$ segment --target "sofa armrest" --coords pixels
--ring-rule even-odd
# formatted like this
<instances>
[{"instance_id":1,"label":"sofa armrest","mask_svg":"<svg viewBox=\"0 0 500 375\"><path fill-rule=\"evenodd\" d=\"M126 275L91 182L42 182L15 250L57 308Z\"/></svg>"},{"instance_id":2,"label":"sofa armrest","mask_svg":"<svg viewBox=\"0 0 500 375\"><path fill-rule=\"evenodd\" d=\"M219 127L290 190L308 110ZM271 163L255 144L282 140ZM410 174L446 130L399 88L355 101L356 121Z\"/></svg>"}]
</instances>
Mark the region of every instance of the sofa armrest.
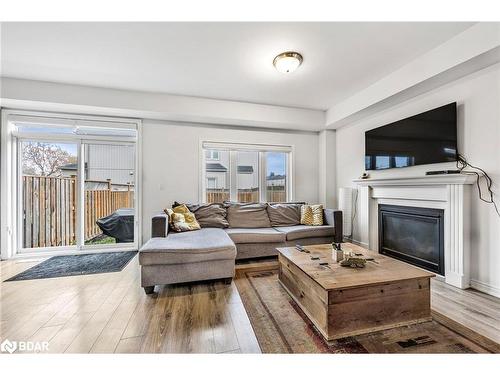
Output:
<instances>
[{"instance_id":1,"label":"sofa armrest","mask_svg":"<svg viewBox=\"0 0 500 375\"><path fill-rule=\"evenodd\" d=\"M329 209L325 208L324 210L323 208L324 223L327 225L334 225L334 209Z\"/></svg>"},{"instance_id":2,"label":"sofa armrest","mask_svg":"<svg viewBox=\"0 0 500 375\"><path fill-rule=\"evenodd\" d=\"M152 237L166 237L168 233L168 215L165 213L161 213L154 215L152 218Z\"/></svg>"},{"instance_id":3,"label":"sofa armrest","mask_svg":"<svg viewBox=\"0 0 500 375\"><path fill-rule=\"evenodd\" d=\"M339 233L343 234L343 217L342 211L333 209L324 209L324 222L328 225L333 225L334 227L335 233ZM340 237L341 238L344 236L342 235Z\"/></svg>"}]
</instances>

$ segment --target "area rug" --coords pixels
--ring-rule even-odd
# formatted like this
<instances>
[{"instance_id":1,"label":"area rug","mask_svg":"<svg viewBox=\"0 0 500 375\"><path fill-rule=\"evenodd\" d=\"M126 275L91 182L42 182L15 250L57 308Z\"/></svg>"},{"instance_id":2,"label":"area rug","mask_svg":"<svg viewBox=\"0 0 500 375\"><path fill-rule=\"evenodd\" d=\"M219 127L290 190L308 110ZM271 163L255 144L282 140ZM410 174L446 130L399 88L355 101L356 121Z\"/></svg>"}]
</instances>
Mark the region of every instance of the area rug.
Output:
<instances>
[{"instance_id":1,"label":"area rug","mask_svg":"<svg viewBox=\"0 0 500 375\"><path fill-rule=\"evenodd\" d=\"M125 252L113 252L89 254L62 256L58 256L52 257L33 267L20 273L5 281L14 281L51 278L101 273L118 272L122 270L137 253L137 251L129 251Z\"/></svg>"},{"instance_id":2,"label":"area rug","mask_svg":"<svg viewBox=\"0 0 500 375\"><path fill-rule=\"evenodd\" d=\"M235 281L238 290L263 353L430 353L493 353L499 351L499 345L484 337L437 313L433 313L433 321L410 325L326 342L320 335L312 323L281 286L278 281L278 268L269 268L264 270L246 269L237 270Z\"/></svg>"}]
</instances>

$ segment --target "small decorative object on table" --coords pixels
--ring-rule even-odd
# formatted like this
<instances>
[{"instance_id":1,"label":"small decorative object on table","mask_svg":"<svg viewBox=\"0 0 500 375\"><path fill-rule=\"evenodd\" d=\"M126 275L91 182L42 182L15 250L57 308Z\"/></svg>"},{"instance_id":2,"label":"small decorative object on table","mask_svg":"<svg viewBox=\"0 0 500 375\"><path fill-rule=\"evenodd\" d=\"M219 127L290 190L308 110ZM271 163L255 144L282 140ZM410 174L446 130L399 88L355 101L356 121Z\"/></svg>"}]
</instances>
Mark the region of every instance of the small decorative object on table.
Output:
<instances>
[{"instance_id":1,"label":"small decorative object on table","mask_svg":"<svg viewBox=\"0 0 500 375\"><path fill-rule=\"evenodd\" d=\"M341 266L355 268L364 268L366 264L366 260L362 258L355 258L351 257L344 260L340 263Z\"/></svg>"},{"instance_id":2,"label":"small decorative object on table","mask_svg":"<svg viewBox=\"0 0 500 375\"><path fill-rule=\"evenodd\" d=\"M340 243L338 244L333 243L332 246L332 258L334 262L338 263L344 259L344 253L341 249L341 247Z\"/></svg>"}]
</instances>

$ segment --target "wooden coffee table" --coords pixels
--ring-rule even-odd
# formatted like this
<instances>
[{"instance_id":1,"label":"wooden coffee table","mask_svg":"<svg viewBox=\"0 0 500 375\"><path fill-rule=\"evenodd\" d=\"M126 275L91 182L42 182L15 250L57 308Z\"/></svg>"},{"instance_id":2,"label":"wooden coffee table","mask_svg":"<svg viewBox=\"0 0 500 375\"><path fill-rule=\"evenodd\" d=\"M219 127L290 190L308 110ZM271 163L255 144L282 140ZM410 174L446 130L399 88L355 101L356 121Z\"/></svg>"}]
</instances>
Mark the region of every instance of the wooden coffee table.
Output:
<instances>
[{"instance_id":1,"label":"wooden coffee table","mask_svg":"<svg viewBox=\"0 0 500 375\"><path fill-rule=\"evenodd\" d=\"M279 279L281 284L313 323L326 340L330 340L360 334L431 320L430 299L430 278L436 275L386 256L365 249L353 244L345 243L342 250L364 255L358 257L374 258L375 262L367 261L365 268L357 268L343 267L333 262L331 244L306 246L310 253L299 252L295 247L278 248L279 256ZM321 260L311 260L311 256L318 256ZM319 266L320 262L328 262L328 266Z\"/></svg>"}]
</instances>

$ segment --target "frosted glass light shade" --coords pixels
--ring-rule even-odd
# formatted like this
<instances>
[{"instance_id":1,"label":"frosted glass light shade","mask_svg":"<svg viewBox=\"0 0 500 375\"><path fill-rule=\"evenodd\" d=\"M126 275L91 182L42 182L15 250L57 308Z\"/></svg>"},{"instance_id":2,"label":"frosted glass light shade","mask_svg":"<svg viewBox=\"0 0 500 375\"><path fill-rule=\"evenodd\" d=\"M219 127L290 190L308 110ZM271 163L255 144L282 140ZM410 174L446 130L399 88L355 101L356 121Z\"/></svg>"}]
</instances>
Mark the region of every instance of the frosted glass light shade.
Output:
<instances>
[{"instance_id":1,"label":"frosted glass light shade","mask_svg":"<svg viewBox=\"0 0 500 375\"><path fill-rule=\"evenodd\" d=\"M278 71L282 73L290 73L296 70L301 64L303 60L302 56L296 52L284 52L275 57L273 61L273 64Z\"/></svg>"}]
</instances>

